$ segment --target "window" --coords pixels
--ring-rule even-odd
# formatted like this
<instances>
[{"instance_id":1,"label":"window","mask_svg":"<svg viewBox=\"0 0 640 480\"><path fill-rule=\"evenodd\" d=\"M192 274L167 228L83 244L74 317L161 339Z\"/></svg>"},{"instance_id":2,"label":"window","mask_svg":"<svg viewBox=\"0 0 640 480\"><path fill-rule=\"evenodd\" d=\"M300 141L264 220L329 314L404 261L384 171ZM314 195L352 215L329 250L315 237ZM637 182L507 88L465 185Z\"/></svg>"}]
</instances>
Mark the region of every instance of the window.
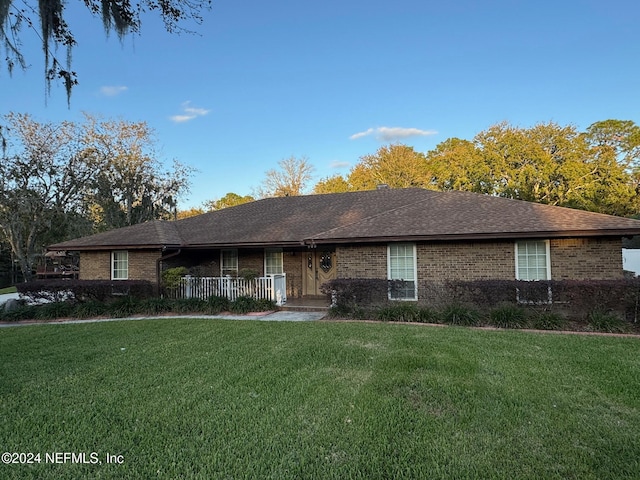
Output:
<instances>
[{"instance_id":1,"label":"window","mask_svg":"<svg viewBox=\"0 0 640 480\"><path fill-rule=\"evenodd\" d=\"M238 276L238 253L237 249L230 249L228 250L222 250L221 255L221 276Z\"/></svg>"},{"instance_id":2,"label":"window","mask_svg":"<svg viewBox=\"0 0 640 480\"><path fill-rule=\"evenodd\" d=\"M416 281L417 274L416 257L416 249L414 244L392 244L388 246L388 276L389 280L402 280L404 283L401 288L394 288L390 291L389 298L397 300L417 300Z\"/></svg>"},{"instance_id":3,"label":"window","mask_svg":"<svg viewBox=\"0 0 640 480\"><path fill-rule=\"evenodd\" d=\"M283 272L283 253L282 249L265 249L265 275L282 274Z\"/></svg>"},{"instance_id":4,"label":"window","mask_svg":"<svg viewBox=\"0 0 640 480\"><path fill-rule=\"evenodd\" d=\"M545 240L530 240L528 241L520 241L516 242L516 279L529 281L544 280L551 280L551 274L549 248L549 242Z\"/></svg>"},{"instance_id":5,"label":"window","mask_svg":"<svg viewBox=\"0 0 640 480\"><path fill-rule=\"evenodd\" d=\"M552 303L552 292L551 285L543 281L551 279L550 252L549 241L543 240L530 240L526 241L518 241L515 246L516 264L516 279L533 283L524 284L516 289L516 293L517 301L521 303L536 304L547 304Z\"/></svg>"},{"instance_id":6,"label":"window","mask_svg":"<svg viewBox=\"0 0 640 480\"><path fill-rule=\"evenodd\" d=\"M111 256L112 274L112 280L128 280L128 251L113 251Z\"/></svg>"}]
</instances>

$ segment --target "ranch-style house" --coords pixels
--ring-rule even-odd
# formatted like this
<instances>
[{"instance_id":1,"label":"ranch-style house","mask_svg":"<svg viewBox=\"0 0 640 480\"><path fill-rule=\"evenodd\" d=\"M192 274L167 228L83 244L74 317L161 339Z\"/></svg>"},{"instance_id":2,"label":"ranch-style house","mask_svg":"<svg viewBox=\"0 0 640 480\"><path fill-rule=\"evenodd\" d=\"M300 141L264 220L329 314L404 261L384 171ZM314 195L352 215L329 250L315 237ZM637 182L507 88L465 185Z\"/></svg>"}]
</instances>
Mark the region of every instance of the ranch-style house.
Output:
<instances>
[{"instance_id":1,"label":"ranch-style house","mask_svg":"<svg viewBox=\"0 0 640 480\"><path fill-rule=\"evenodd\" d=\"M337 278L402 279L406 288L394 294L396 299L419 300L424 293L420 287L421 281L497 279L505 280L618 279L623 277L622 238L640 234L640 221L595 213L459 191L439 192L419 188L403 189L380 188L368 191L264 199L176 221L153 221L51 245L49 251L74 251L80 254L79 279L124 280L148 280L159 286L164 269L179 266L188 267L203 289L207 278L207 293L229 295L247 288L242 282L247 271L254 271L262 296L281 302L289 298L319 296L323 282Z\"/></svg>"}]
</instances>

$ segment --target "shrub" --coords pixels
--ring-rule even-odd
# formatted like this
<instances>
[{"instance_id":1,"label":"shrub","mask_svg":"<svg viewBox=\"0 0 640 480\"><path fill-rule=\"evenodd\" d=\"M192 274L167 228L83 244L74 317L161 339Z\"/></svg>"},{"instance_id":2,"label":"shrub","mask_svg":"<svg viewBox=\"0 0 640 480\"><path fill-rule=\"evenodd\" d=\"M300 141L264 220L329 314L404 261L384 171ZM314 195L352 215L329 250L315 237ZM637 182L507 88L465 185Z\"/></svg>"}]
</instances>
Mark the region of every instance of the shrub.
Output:
<instances>
[{"instance_id":1,"label":"shrub","mask_svg":"<svg viewBox=\"0 0 640 480\"><path fill-rule=\"evenodd\" d=\"M594 331L612 333L625 333L629 331L629 325L617 315L612 312L606 312L601 309L596 309L589 313L587 320L589 328Z\"/></svg>"},{"instance_id":2,"label":"shrub","mask_svg":"<svg viewBox=\"0 0 640 480\"><path fill-rule=\"evenodd\" d=\"M217 296L212 296L207 299L207 312L210 314L217 314L224 311L228 311L230 308L230 303L227 297Z\"/></svg>"},{"instance_id":3,"label":"shrub","mask_svg":"<svg viewBox=\"0 0 640 480\"><path fill-rule=\"evenodd\" d=\"M173 310L177 313L199 313L207 311L207 302L198 298L187 298L185 299L179 299L172 301Z\"/></svg>"},{"instance_id":4,"label":"shrub","mask_svg":"<svg viewBox=\"0 0 640 480\"><path fill-rule=\"evenodd\" d=\"M568 323L566 318L562 315L558 313L554 312L543 312L535 314L532 318L531 325L534 329L544 330L562 330L566 328Z\"/></svg>"},{"instance_id":5,"label":"shrub","mask_svg":"<svg viewBox=\"0 0 640 480\"><path fill-rule=\"evenodd\" d=\"M476 326L480 324L480 315L478 311L472 308L458 304L452 304L445 308L441 313L441 318L444 324L445 323L453 325L472 326Z\"/></svg>"},{"instance_id":6,"label":"shrub","mask_svg":"<svg viewBox=\"0 0 640 480\"><path fill-rule=\"evenodd\" d=\"M167 269L162 272L162 284L165 290L172 292L179 288L182 277L188 274L188 269L185 267L175 267Z\"/></svg>"},{"instance_id":7,"label":"shrub","mask_svg":"<svg viewBox=\"0 0 640 480\"><path fill-rule=\"evenodd\" d=\"M36 319L36 311L37 307L32 305L27 305L23 304L17 308L8 312L7 312L0 308L0 319L3 321L9 321L9 322Z\"/></svg>"},{"instance_id":8,"label":"shrub","mask_svg":"<svg viewBox=\"0 0 640 480\"><path fill-rule=\"evenodd\" d=\"M230 311L236 313L242 314L254 311L257 311L258 307L257 302L253 297L245 296L240 296L230 304Z\"/></svg>"},{"instance_id":9,"label":"shrub","mask_svg":"<svg viewBox=\"0 0 640 480\"><path fill-rule=\"evenodd\" d=\"M425 307L420 307L418 313L418 317L417 321L423 323L441 323L441 319L437 312L431 308Z\"/></svg>"},{"instance_id":10,"label":"shrub","mask_svg":"<svg viewBox=\"0 0 640 480\"><path fill-rule=\"evenodd\" d=\"M416 304L404 302L393 302L378 309L376 313L376 319L384 321L415 322L420 320L420 310Z\"/></svg>"},{"instance_id":11,"label":"shrub","mask_svg":"<svg viewBox=\"0 0 640 480\"><path fill-rule=\"evenodd\" d=\"M144 300L140 303L139 308L140 312L151 315L154 315L169 312L173 309L173 303L170 299L162 298L155 297Z\"/></svg>"},{"instance_id":12,"label":"shrub","mask_svg":"<svg viewBox=\"0 0 640 480\"><path fill-rule=\"evenodd\" d=\"M334 279L324 283L321 287L321 291L325 294L332 300L335 294L335 301L339 304L347 306L352 305L376 305L387 304L389 297L389 292L400 287L403 282L384 279Z\"/></svg>"},{"instance_id":13,"label":"shrub","mask_svg":"<svg viewBox=\"0 0 640 480\"><path fill-rule=\"evenodd\" d=\"M276 305L273 301L265 299L258 299L256 303L257 310L255 311L269 311L274 310L276 309Z\"/></svg>"},{"instance_id":14,"label":"shrub","mask_svg":"<svg viewBox=\"0 0 640 480\"><path fill-rule=\"evenodd\" d=\"M36 303L65 301L74 303L93 300L104 301L119 296L126 295L142 299L153 296L154 287L150 282L134 280L120 281L55 279L57 280L40 280L18 284L17 289L22 296Z\"/></svg>"},{"instance_id":15,"label":"shrub","mask_svg":"<svg viewBox=\"0 0 640 480\"><path fill-rule=\"evenodd\" d=\"M526 313L523 308L513 305L504 305L491 311L489 316L491 325L501 328L523 328L527 326L527 322Z\"/></svg>"},{"instance_id":16,"label":"shrub","mask_svg":"<svg viewBox=\"0 0 640 480\"><path fill-rule=\"evenodd\" d=\"M75 318L93 318L103 316L107 314L110 308L105 303L96 301L88 301L76 305L72 313Z\"/></svg>"},{"instance_id":17,"label":"shrub","mask_svg":"<svg viewBox=\"0 0 640 480\"><path fill-rule=\"evenodd\" d=\"M140 304L133 297L129 296L122 296L122 297L108 305L108 314L116 318L121 318L130 316L141 313Z\"/></svg>"},{"instance_id":18,"label":"shrub","mask_svg":"<svg viewBox=\"0 0 640 480\"><path fill-rule=\"evenodd\" d=\"M74 306L68 302L52 302L36 306L35 309L35 319L42 320L50 320L69 317L73 315Z\"/></svg>"}]
</instances>

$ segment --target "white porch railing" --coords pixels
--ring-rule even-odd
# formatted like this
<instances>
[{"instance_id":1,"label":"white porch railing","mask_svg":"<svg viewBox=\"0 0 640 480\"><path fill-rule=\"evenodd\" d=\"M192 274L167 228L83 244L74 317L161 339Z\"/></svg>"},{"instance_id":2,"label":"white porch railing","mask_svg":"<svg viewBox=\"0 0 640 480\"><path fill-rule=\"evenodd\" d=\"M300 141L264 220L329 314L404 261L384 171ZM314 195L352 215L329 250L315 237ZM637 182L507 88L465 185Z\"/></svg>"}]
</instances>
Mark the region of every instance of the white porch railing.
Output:
<instances>
[{"instance_id":1,"label":"white porch railing","mask_svg":"<svg viewBox=\"0 0 640 480\"><path fill-rule=\"evenodd\" d=\"M241 277L199 277L187 275L181 279L180 285L176 293L178 298L195 298L206 299L212 296L218 296L225 297L232 301L241 296L247 296L259 299L265 299L273 301L279 306L286 303L286 274L282 273L248 280Z\"/></svg>"}]
</instances>

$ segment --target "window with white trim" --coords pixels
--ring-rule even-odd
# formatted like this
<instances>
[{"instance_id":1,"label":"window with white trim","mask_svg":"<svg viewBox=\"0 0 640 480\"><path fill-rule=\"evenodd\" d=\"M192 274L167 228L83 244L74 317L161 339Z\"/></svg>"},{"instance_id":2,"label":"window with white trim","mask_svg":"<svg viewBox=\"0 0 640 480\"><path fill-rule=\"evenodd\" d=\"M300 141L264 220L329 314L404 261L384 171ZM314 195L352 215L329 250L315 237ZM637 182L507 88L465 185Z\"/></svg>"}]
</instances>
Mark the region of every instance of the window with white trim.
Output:
<instances>
[{"instance_id":1,"label":"window with white trim","mask_svg":"<svg viewBox=\"0 0 640 480\"><path fill-rule=\"evenodd\" d=\"M416 250L415 244L406 243L388 244L388 280L401 280L404 282L402 288L393 288L389 293L389 298L395 300L417 300L417 273Z\"/></svg>"},{"instance_id":2,"label":"window with white trim","mask_svg":"<svg viewBox=\"0 0 640 480\"><path fill-rule=\"evenodd\" d=\"M547 280L551 280L550 252L549 241L545 240L527 240L525 241L517 241L515 246L516 258L516 279L528 281Z\"/></svg>"},{"instance_id":3,"label":"window with white trim","mask_svg":"<svg viewBox=\"0 0 640 480\"><path fill-rule=\"evenodd\" d=\"M128 251L112 251L111 256L111 276L112 280L128 280Z\"/></svg>"},{"instance_id":4,"label":"window with white trim","mask_svg":"<svg viewBox=\"0 0 640 480\"><path fill-rule=\"evenodd\" d=\"M237 249L226 249L221 251L221 276L238 276L238 253Z\"/></svg>"},{"instance_id":5,"label":"window with white trim","mask_svg":"<svg viewBox=\"0 0 640 480\"><path fill-rule=\"evenodd\" d=\"M265 275L283 274L283 250L280 248L273 249L265 249Z\"/></svg>"},{"instance_id":6,"label":"window with white trim","mask_svg":"<svg viewBox=\"0 0 640 480\"><path fill-rule=\"evenodd\" d=\"M549 304L553 302L551 284L546 284L545 280L551 280L550 249L550 242L547 240L528 240L524 241L517 241L515 245L516 280L531 282L516 288L516 297L518 302L530 304ZM535 283L543 280L542 284Z\"/></svg>"}]
</instances>

